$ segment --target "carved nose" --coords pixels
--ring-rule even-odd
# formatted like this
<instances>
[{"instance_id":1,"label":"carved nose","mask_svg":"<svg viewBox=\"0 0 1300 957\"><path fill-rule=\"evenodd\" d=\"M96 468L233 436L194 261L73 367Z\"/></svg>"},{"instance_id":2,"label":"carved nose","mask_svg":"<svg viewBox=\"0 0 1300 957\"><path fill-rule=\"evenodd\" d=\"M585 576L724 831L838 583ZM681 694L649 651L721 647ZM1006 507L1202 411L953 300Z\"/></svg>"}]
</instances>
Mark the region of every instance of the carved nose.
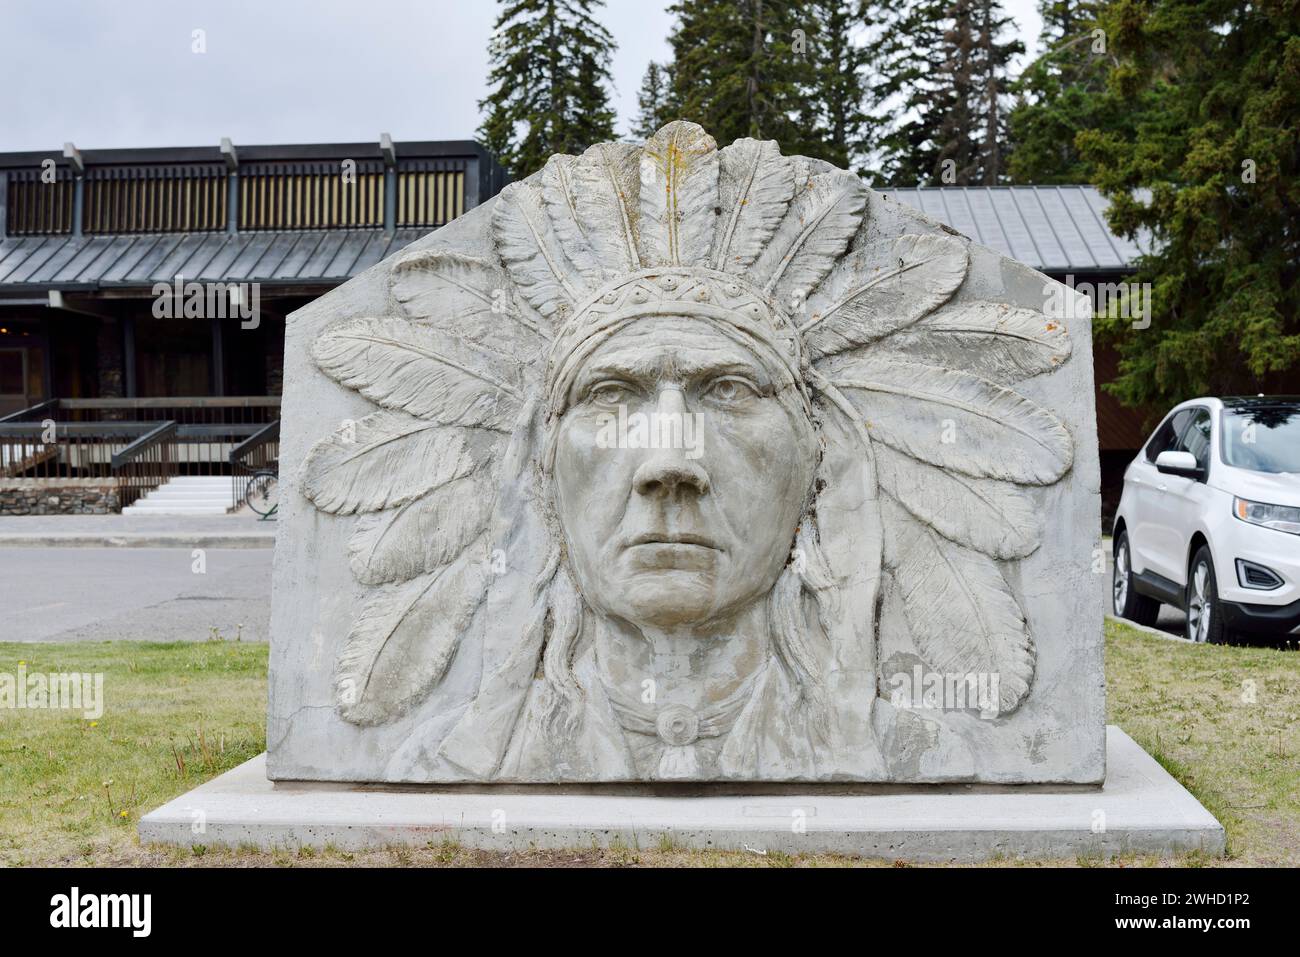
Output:
<instances>
[{"instance_id":1,"label":"carved nose","mask_svg":"<svg viewBox=\"0 0 1300 957\"><path fill-rule=\"evenodd\" d=\"M700 496L708 493L710 485L707 473L694 459L688 458L684 447L661 447L651 451L649 457L638 467L633 477L633 487L640 495L672 497L684 491ZM678 388L666 388L660 394L656 409L660 416L675 416L684 418L687 412L683 395ZM675 437L684 439L685 433L678 430Z\"/></svg>"},{"instance_id":2,"label":"carved nose","mask_svg":"<svg viewBox=\"0 0 1300 957\"><path fill-rule=\"evenodd\" d=\"M634 474L633 481L636 490L640 495L673 497L681 491L690 491L699 497L707 494L710 486L707 474L698 465L682 456L681 450L660 450L654 457L641 465Z\"/></svg>"}]
</instances>

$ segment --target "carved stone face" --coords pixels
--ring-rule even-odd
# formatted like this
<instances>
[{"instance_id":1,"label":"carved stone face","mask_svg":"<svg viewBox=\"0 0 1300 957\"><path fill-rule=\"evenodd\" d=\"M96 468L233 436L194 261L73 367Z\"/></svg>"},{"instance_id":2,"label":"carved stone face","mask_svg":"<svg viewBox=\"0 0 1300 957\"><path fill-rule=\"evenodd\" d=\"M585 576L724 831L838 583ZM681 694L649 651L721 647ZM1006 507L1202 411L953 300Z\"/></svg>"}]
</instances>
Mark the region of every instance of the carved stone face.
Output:
<instances>
[{"instance_id":1,"label":"carved stone face","mask_svg":"<svg viewBox=\"0 0 1300 957\"><path fill-rule=\"evenodd\" d=\"M706 625L734 614L769 593L789 556L796 527L807 502L815 466L815 434L785 374L700 319L653 316L633 323L594 351L575 377L557 433L554 472L556 506L568 543L570 560L586 600L599 610L641 626L668 629Z\"/></svg>"}]
</instances>

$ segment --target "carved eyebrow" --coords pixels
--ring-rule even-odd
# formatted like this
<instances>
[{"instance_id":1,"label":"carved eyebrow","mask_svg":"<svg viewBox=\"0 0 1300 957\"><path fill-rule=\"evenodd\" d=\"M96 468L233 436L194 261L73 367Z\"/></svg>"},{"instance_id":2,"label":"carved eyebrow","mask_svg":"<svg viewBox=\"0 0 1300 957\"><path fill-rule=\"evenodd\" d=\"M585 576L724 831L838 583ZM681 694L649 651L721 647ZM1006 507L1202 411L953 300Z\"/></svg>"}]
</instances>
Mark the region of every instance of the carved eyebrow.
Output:
<instances>
[{"instance_id":1,"label":"carved eyebrow","mask_svg":"<svg viewBox=\"0 0 1300 957\"><path fill-rule=\"evenodd\" d=\"M599 379L621 377L642 380L670 376L695 380L707 376L742 375L754 380L757 385L767 387L771 382L771 377L759 363L732 359L717 361L677 355L659 356L631 357L625 361L616 356L601 359L582 371L576 384L583 386Z\"/></svg>"}]
</instances>

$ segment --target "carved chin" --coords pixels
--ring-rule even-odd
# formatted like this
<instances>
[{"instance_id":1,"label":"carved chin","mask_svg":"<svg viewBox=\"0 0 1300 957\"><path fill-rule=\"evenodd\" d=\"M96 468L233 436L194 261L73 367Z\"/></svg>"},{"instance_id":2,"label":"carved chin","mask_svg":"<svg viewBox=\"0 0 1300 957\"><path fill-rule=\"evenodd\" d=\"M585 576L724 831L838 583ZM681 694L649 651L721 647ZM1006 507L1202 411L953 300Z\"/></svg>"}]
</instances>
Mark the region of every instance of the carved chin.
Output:
<instances>
[{"instance_id":1,"label":"carved chin","mask_svg":"<svg viewBox=\"0 0 1300 957\"><path fill-rule=\"evenodd\" d=\"M665 628L706 622L717 614L720 604L716 578L712 572L677 570L657 570L636 573L626 580L618 611L635 624Z\"/></svg>"},{"instance_id":2,"label":"carved chin","mask_svg":"<svg viewBox=\"0 0 1300 957\"><path fill-rule=\"evenodd\" d=\"M739 612L767 594L773 584L762 574L750 574L731 565L725 552L696 546L672 545L653 545L627 549L617 562L615 574L599 576L598 582L584 583L583 590L590 601L606 613L622 618L635 625L663 628L709 624Z\"/></svg>"}]
</instances>

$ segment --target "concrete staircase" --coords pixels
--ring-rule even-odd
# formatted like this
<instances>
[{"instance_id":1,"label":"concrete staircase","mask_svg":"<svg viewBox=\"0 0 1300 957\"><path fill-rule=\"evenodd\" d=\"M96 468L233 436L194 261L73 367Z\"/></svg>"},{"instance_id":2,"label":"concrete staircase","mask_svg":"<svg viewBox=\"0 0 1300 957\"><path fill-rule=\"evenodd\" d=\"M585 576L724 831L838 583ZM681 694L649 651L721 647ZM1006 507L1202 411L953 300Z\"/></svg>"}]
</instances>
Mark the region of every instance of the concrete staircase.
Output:
<instances>
[{"instance_id":1,"label":"concrete staircase","mask_svg":"<svg viewBox=\"0 0 1300 957\"><path fill-rule=\"evenodd\" d=\"M140 498L133 504L121 510L123 515L215 515L224 514L230 510L232 482L231 476L178 476Z\"/></svg>"}]
</instances>

